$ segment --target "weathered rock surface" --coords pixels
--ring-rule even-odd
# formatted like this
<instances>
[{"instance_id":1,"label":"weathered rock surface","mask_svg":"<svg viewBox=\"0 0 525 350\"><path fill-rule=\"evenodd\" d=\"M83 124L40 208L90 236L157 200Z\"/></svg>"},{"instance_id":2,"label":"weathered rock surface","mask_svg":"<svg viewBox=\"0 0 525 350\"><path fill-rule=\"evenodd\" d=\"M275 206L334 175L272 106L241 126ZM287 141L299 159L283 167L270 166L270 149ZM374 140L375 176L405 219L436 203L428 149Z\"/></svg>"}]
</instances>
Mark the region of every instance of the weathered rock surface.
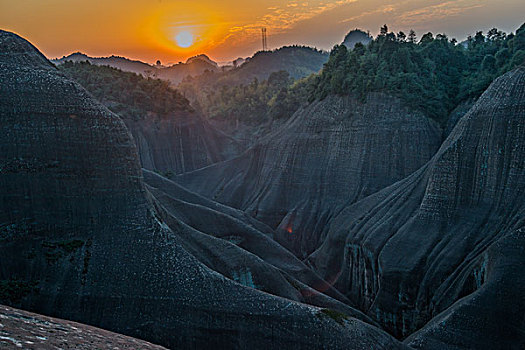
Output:
<instances>
[{"instance_id":1,"label":"weathered rock surface","mask_svg":"<svg viewBox=\"0 0 525 350\"><path fill-rule=\"evenodd\" d=\"M82 322L175 348L209 348L220 349L243 348L320 348L391 349L404 347L386 333L359 320L277 297L242 286L207 268L185 250L179 232L171 230L160 218L144 185L135 145L123 122L94 100L77 84L69 80L52 65L28 42L11 33L0 31L0 172L0 280L2 284L2 302L50 315Z\"/></svg>"},{"instance_id":2,"label":"weathered rock surface","mask_svg":"<svg viewBox=\"0 0 525 350\"><path fill-rule=\"evenodd\" d=\"M151 350L160 350L166 348L112 332L78 323L44 316L6 306L0 305L0 349L54 350L59 349L75 349L79 350L104 349L122 350L127 349L134 350L138 349Z\"/></svg>"},{"instance_id":3,"label":"weathered rock surface","mask_svg":"<svg viewBox=\"0 0 525 350\"><path fill-rule=\"evenodd\" d=\"M432 160L420 170L403 180L346 208L334 219L323 245L307 259L326 280L335 279L335 286L391 332L401 337L411 334L405 342L415 348L430 349L516 349L525 347L524 325L525 303L525 166L525 68L521 67L497 79L472 108L458 123Z\"/></svg>"},{"instance_id":4,"label":"weathered rock surface","mask_svg":"<svg viewBox=\"0 0 525 350\"><path fill-rule=\"evenodd\" d=\"M190 192L173 182L154 173L144 170L144 176L149 192L154 196L159 215L168 226L178 233L186 250L196 257L207 266L223 275L244 285L275 295L321 307L326 307L373 324L373 320L362 313L348 306L349 300L318 276L295 256L272 239L274 232L265 225L258 222L242 211L227 207Z\"/></svg>"},{"instance_id":5,"label":"weathered rock surface","mask_svg":"<svg viewBox=\"0 0 525 350\"><path fill-rule=\"evenodd\" d=\"M138 120L127 118L122 118L131 132L136 143L143 168L158 171L164 174L179 174L202 168L209 165L229 159L240 153L242 146L230 137L222 133L213 127L196 112L174 110L169 115L163 116L151 113Z\"/></svg>"},{"instance_id":6,"label":"weathered rock surface","mask_svg":"<svg viewBox=\"0 0 525 350\"><path fill-rule=\"evenodd\" d=\"M339 97L333 96L297 112L284 127L238 157L197 171L181 175L177 180L186 187L209 198L245 211L276 230L275 239L300 257L305 257L319 246L325 236L327 224L344 206L357 201L401 179L420 168L433 156L441 142L440 130L428 118L404 108L399 100L385 95L371 94L364 104L351 97Z\"/></svg>"}]
</instances>

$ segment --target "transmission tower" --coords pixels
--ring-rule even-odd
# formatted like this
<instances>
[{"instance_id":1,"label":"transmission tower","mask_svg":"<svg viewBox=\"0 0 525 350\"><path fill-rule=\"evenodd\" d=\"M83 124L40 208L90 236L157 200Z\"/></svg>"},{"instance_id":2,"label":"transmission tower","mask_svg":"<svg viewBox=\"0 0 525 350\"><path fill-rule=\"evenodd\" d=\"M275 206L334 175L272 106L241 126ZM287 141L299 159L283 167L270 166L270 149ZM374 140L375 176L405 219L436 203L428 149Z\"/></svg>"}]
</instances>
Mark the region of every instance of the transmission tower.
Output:
<instances>
[{"instance_id":1,"label":"transmission tower","mask_svg":"<svg viewBox=\"0 0 525 350\"><path fill-rule=\"evenodd\" d=\"M263 51L267 51L267 30L264 26L262 29L262 39Z\"/></svg>"}]
</instances>

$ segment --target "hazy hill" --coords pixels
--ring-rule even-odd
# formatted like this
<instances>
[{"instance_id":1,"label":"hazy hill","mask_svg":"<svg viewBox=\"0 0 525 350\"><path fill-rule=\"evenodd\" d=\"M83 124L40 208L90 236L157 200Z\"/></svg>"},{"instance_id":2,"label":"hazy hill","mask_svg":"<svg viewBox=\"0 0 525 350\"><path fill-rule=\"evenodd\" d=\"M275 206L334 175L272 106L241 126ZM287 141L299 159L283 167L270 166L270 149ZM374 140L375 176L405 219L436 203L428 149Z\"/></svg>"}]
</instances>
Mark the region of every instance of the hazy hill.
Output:
<instances>
[{"instance_id":1,"label":"hazy hill","mask_svg":"<svg viewBox=\"0 0 525 350\"><path fill-rule=\"evenodd\" d=\"M65 56L59 59L53 60L54 64L60 65L67 61L78 62L88 62L95 65L108 66L129 72L140 74L146 77L154 77L166 80L175 85L188 76L197 76L206 71L218 71L219 69L216 63L208 58L206 55L200 55L190 58L184 64L183 62L166 67L157 65L153 66L140 61L131 60L127 58L115 56L105 57L90 57L81 53L75 53L68 56Z\"/></svg>"},{"instance_id":2,"label":"hazy hill","mask_svg":"<svg viewBox=\"0 0 525 350\"><path fill-rule=\"evenodd\" d=\"M348 49L352 50L358 42L364 45L365 45L369 44L373 39L373 37L368 33L358 29L357 29L350 31L345 37L342 44L346 46Z\"/></svg>"},{"instance_id":3,"label":"hazy hill","mask_svg":"<svg viewBox=\"0 0 525 350\"><path fill-rule=\"evenodd\" d=\"M132 72L145 75L149 71L155 68L146 63L136 60L131 60L127 58L123 57L116 56L102 57L91 57L82 53L78 52L63 57L59 59L52 60L53 63L59 65L67 61L76 62L88 62L95 65L103 65L112 67L120 69L124 71Z\"/></svg>"},{"instance_id":4,"label":"hazy hill","mask_svg":"<svg viewBox=\"0 0 525 350\"><path fill-rule=\"evenodd\" d=\"M256 139L255 134L265 134L267 128L265 124L272 121L273 116L285 113L293 113L300 104L296 103L296 96L286 96L285 92L295 81L320 71L328 58L328 53L308 47L295 46L281 48L274 51L259 52L236 68L217 73L207 72L197 77L186 79L178 86L180 90L191 102L193 106L202 111L203 115L219 123L227 132L251 143Z\"/></svg>"},{"instance_id":5,"label":"hazy hill","mask_svg":"<svg viewBox=\"0 0 525 350\"><path fill-rule=\"evenodd\" d=\"M297 79L319 72L329 57L328 53L310 47L298 46L286 46L273 51L262 51L258 52L237 68L226 73L218 79L230 84L250 83L255 77L259 80L266 80L272 72L284 70L288 72L292 78Z\"/></svg>"}]
</instances>

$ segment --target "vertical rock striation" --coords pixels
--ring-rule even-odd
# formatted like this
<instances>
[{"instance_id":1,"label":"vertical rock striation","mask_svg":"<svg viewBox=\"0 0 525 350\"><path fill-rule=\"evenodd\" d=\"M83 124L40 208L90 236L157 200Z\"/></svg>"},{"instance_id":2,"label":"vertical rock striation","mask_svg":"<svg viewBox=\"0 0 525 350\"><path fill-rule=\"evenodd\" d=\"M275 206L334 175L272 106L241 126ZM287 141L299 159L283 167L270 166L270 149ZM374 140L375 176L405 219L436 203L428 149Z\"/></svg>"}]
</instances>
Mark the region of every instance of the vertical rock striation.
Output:
<instances>
[{"instance_id":1,"label":"vertical rock striation","mask_svg":"<svg viewBox=\"0 0 525 350\"><path fill-rule=\"evenodd\" d=\"M400 337L404 337L419 329L405 341L413 347L428 349L502 349L524 347L523 318L525 307L525 274L520 267L525 263L525 102L525 68L521 67L498 78L459 122L431 161L416 173L385 189L346 208L332 223L327 237L321 247L307 259L326 280L336 280L335 286L390 331Z\"/></svg>"},{"instance_id":2,"label":"vertical rock striation","mask_svg":"<svg viewBox=\"0 0 525 350\"><path fill-rule=\"evenodd\" d=\"M315 102L304 110L298 111L284 127L235 159L180 176L177 181L194 191L225 204L244 210L276 230L276 240L300 257L305 257L319 246L326 233L325 228L332 218L346 205L357 201L405 177L418 169L429 160L438 148L441 141L440 131L429 119L404 107L400 101L390 96L379 94L370 94L364 104L353 97L331 96L324 100Z\"/></svg>"},{"instance_id":3,"label":"vertical rock striation","mask_svg":"<svg viewBox=\"0 0 525 350\"><path fill-rule=\"evenodd\" d=\"M164 117L151 113L138 120L122 118L131 132L136 143L142 167L150 170L157 171L165 175L176 174L193 171L234 157L238 154L242 147L233 139L217 130L213 127L196 112L174 110Z\"/></svg>"}]
</instances>

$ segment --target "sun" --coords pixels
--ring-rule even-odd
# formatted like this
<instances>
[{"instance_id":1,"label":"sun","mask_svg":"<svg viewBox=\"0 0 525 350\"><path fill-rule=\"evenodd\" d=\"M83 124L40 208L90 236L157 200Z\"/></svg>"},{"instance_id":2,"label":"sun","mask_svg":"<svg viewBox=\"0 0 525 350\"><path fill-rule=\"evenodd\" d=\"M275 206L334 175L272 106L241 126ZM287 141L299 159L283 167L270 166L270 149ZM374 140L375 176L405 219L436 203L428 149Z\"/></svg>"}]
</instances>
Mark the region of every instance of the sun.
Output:
<instances>
[{"instance_id":1,"label":"sun","mask_svg":"<svg viewBox=\"0 0 525 350\"><path fill-rule=\"evenodd\" d=\"M183 48L187 48L193 45L194 41L194 37L193 34L188 31L181 31L176 35L175 39L178 45L179 46Z\"/></svg>"}]
</instances>

